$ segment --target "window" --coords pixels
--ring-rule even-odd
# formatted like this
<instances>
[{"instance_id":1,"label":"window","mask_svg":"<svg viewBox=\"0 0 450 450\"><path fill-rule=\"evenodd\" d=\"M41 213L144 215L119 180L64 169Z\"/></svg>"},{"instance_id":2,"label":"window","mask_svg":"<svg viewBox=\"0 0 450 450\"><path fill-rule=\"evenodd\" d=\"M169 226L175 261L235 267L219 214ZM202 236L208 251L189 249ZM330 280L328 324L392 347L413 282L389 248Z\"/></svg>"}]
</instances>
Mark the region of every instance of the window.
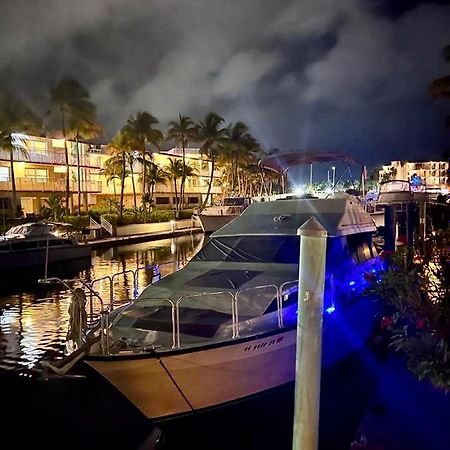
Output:
<instances>
[{"instance_id":1,"label":"window","mask_svg":"<svg viewBox=\"0 0 450 450\"><path fill-rule=\"evenodd\" d=\"M26 168L25 171L25 177L30 179L30 181L48 182L48 172L46 169Z\"/></svg>"},{"instance_id":2,"label":"window","mask_svg":"<svg viewBox=\"0 0 450 450\"><path fill-rule=\"evenodd\" d=\"M9 198L0 198L0 209L10 209L11 207L11 199Z\"/></svg>"},{"instance_id":3,"label":"window","mask_svg":"<svg viewBox=\"0 0 450 450\"><path fill-rule=\"evenodd\" d=\"M40 141L31 140L27 141L27 147L30 152L38 154L46 154L47 152L47 144L48 143Z\"/></svg>"},{"instance_id":4,"label":"window","mask_svg":"<svg viewBox=\"0 0 450 450\"><path fill-rule=\"evenodd\" d=\"M10 181L9 168L7 167L0 167L0 181Z\"/></svg>"},{"instance_id":5,"label":"window","mask_svg":"<svg viewBox=\"0 0 450 450\"><path fill-rule=\"evenodd\" d=\"M188 204L197 204L199 203L198 198L199 197L188 197Z\"/></svg>"},{"instance_id":6,"label":"window","mask_svg":"<svg viewBox=\"0 0 450 450\"><path fill-rule=\"evenodd\" d=\"M156 197L156 204L170 204L170 198L168 197Z\"/></svg>"}]
</instances>

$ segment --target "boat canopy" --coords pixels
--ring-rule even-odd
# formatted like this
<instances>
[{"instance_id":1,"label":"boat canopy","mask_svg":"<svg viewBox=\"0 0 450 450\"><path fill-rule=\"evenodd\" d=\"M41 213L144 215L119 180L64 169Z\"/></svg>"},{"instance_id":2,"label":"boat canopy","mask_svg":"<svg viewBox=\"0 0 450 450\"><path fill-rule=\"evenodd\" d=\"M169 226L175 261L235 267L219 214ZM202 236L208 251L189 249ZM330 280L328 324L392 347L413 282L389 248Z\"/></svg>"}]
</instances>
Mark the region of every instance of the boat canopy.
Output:
<instances>
[{"instance_id":1,"label":"boat canopy","mask_svg":"<svg viewBox=\"0 0 450 450\"><path fill-rule=\"evenodd\" d=\"M361 164L358 160L346 153L341 151L314 150L310 151L302 151L293 151L280 154L271 155L262 160L260 160L258 164L260 168L274 171L283 174L291 167L296 165L337 161L341 161L352 164Z\"/></svg>"},{"instance_id":2,"label":"boat canopy","mask_svg":"<svg viewBox=\"0 0 450 450\"><path fill-rule=\"evenodd\" d=\"M211 237L254 235L297 235L297 230L312 216L316 217L326 229L329 236L343 236L351 234L376 231L376 227L369 213L364 211L356 198L348 194L339 193L325 200L316 198L278 200L269 202L253 202L239 217L212 234Z\"/></svg>"},{"instance_id":3,"label":"boat canopy","mask_svg":"<svg viewBox=\"0 0 450 450\"><path fill-rule=\"evenodd\" d=\"M48 225L41 222L35 223L27 223L15 226L11 228L6 232L6 236L16 236L33 237L37 237L46 236L50 234L50 229Z\"/></svg>"}]
</instances>

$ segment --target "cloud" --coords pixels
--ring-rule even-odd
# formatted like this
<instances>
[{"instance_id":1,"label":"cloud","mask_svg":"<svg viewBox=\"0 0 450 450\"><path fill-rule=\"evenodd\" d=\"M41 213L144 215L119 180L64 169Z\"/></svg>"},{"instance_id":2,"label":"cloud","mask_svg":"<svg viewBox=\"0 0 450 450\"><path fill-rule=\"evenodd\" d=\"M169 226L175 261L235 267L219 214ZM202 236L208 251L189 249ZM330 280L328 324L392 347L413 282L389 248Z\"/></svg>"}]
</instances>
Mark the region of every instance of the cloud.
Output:
<instances>
[{"instance_id":1,"label":"cloud","mask_svg":"<svg viewBox=\"0 0 450 450\"><path fill-rule=\"evenodd\" d=\"M440 49L450 42L450 7L429 2L400 12L395 17L382 13L382 1L332 0L167 0L160 2L113 0L78 0L42 0L32 3L25 0L3 0L0 21L0 85L23 92L45 111L48 88L63 75L73 76L88 87L109 137L124 124L129 115L145 109L159 118L162 126L181 113L198 117L213 109L229 121L246 121L264 146L284 148L315 147L340 148L355 152L375 163L406 155L427 156L432 152L438 154L449 140L441 127L445 106L428 100L425 94L427 83L449 71L440 57Z\"/></svg>"}]
</instances>

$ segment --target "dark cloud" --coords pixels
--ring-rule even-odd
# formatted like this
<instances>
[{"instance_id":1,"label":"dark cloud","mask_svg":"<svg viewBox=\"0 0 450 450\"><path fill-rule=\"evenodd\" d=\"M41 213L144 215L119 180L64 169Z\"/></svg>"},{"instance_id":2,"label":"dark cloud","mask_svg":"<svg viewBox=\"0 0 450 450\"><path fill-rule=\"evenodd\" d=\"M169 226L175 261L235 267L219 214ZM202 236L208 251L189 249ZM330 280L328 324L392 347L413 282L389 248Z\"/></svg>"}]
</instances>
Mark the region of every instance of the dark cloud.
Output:
<instances>
[{"instance_id":1,"label":"dark cloud","mask_svg":"<svg viewBox=\"0 0 450 450\"><path fill-rule=\"evenodd\" d=\"M163 126L180 112L198 117L213 109L230 121L245 120L266 148L336 148L348 150L373 164L396 158L438 156L450 142L443 127L446 106L444 102L432 103L426 96L426 87L431 80L450 71L440 57L441 48L450 42L450 5L414 1L389 2L385 0L252 0L167 0L159 2L114 0L39 0L33 3L26 0L3 0L0 21L0 81L3 85L24 92L45 110L49 87L63 75L74 77L87 86L98 108L109 137L123 124L129 115L144 109L159 117Z\"/></svg>"}]
</instances>

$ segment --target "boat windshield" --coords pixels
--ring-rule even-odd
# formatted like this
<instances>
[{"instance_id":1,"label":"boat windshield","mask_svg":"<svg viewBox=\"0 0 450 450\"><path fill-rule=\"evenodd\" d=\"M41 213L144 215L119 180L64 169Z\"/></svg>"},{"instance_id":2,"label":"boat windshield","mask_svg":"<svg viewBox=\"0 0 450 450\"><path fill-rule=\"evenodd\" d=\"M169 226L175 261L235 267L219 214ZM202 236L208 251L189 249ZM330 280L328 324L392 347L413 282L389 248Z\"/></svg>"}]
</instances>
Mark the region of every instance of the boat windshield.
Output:
<instances>
[{"instance_id":1,"label":"boat windshield","mask_svg":"<svg viewBox=\"0 0 450 450\"><path fill-rule=\"evenodd\" d=\"M256 262L265 263L294 264L298 264L299 244L299 238L296 236L234 236L230 237L222 237L212 238L196 255L192 261L211 261L234 262Z\"/></svg>"},{"instance_id":2,"label":"boat windshield","mask_svg":"<svg viewBox=\"0 0 450 450\"><path fill-rule=\"evenodd\" d=\"M236 198L231 197L229 198L225 198L223 202L223 206L243 206L244 204L244 203L247 199L240 197L234 197Z\"/></svg>"}]
</instances>

